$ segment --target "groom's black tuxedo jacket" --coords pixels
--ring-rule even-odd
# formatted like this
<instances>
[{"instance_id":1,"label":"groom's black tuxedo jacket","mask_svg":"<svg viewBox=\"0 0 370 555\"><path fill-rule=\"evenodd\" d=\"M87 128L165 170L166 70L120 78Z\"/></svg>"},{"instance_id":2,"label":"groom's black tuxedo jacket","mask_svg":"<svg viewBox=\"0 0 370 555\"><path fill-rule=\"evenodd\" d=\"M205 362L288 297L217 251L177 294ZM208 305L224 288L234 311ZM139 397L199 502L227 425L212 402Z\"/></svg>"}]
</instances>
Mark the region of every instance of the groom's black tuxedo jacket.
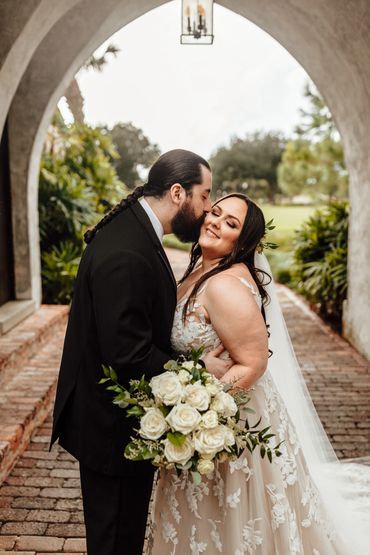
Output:
<instances>
[{"instance_id":1,"label":"groom's black tuxedo jacket","mask_svg":"<svg viewBox=\"0 0 370 555\"><path fill-rule=\"evenodd\" d=\"M170 336L176 300L176 283L165 253L148 217L140 204L136 203L116 216L110 223L100 230L84 251L77 276L61 364L54 411L54 423L51 444L59 437L59 443L84 465L102 473L115 476L134 475L148 471L148 463L134 463L123 458L123 451L136 422L126 417L123 410L112 404L112 393L106 391L105 386L97 384L103 376L102 364L109 365L116 370L120 383L124 385L132 378L140 378L143 373L148 377L163 372L163 365L170 357Z\"/></svg>"}]
</instances>

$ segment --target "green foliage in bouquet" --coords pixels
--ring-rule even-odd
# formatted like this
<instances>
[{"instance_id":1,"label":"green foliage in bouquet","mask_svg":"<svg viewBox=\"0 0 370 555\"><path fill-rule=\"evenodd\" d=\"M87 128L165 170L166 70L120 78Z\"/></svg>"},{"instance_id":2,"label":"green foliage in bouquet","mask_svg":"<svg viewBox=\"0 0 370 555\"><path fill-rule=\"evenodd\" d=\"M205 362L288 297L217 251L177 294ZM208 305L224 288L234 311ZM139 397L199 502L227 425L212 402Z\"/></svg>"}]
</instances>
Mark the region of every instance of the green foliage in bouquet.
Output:
<instances>
[{"instance_id":1,"label":"green foliage in bouquet","mask_svg":"<svg viewBox=\"0 0 370 555\"><path fill-rule=\"evenodd\" d=\"M125 410L127 417L135 417L140 427L134 430L137 434L125 448L124 456L128 459L135 461L149 460L155 466L176 470L178 474L185 470L191 472L195 484L200 483L202 475L212 474L216 462L223 462L237 459L246 448L252 453L259 446L261 458L267 457L271 463L273 456L280 456L279 445L272 445L271 440L274 436L269 426L259 429L262 417L252 425L243 415L255 412L247 406L250 400L246 392L224 383L213 376L199 362L202 353L201 349L192 351L189 358L181 357L176 361L171 359L164 366L165 372L147 381L144 376L139 380L131 380L127 389L119 384L117 375L113 368L103 366L105 377L100 380L99 384L106 384L106 388L114 394L113 403ZM234 394L227 393L231 389Z\"/></svg>"}]
</instances>

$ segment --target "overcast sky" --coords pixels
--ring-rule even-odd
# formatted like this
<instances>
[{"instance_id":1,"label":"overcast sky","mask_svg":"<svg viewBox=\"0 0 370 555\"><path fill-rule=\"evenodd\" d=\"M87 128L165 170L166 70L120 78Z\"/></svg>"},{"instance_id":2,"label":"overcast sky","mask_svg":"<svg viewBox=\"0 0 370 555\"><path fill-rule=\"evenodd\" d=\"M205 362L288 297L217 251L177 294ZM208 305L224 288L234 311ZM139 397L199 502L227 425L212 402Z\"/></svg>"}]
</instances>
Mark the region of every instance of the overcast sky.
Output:
<instances>
[{"instance_id":1,"label":"overcast sky","mask_svg":"<svg viewBox=\"0 0 370 555\"><path fill-rule=\"evenodd\" d=\"M111 126L118 121L131 122L142 129L146 135L164 151L174 148L187 148L207 157L220 145L228 143L232 135L244 136L246 132L261 130L280 130L289 134L300 119L298 109L304 105L303 89L308 77L304 70L284 48L266 33L246 19L216 4L214 8L214 44L210 46L187 46L179 44L181 1L176 0L151 11L123 28L110 39L121 51L116 59L112 59L102 73L91 71L81 71L78 79L85 98L86 121L93 124L102 123Z\"/></svg>"}]
</instances>

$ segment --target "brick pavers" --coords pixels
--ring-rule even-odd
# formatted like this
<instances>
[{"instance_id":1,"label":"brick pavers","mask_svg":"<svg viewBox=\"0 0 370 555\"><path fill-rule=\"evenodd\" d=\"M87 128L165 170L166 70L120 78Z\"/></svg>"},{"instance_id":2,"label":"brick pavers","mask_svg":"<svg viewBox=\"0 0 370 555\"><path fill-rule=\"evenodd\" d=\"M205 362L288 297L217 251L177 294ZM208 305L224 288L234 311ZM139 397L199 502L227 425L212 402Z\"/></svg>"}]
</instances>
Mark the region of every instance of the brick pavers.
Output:
<instances>
[{"instance_id":1,"label":"brick pavers","mask_svg":"<svg viewBox=\"0 0 370 555\"><path fill-rule=\"evenodd\" d=\"M17 374L20 366L33 355L37 353L42 345L49 339L53 337L55 330L63 319L65 322L68 312L68 307L56 305L44 305L31 316L27 318L6 334L0 337L0 383L2 385L12 377Z\"/></svg>"},{"instance_id":2,"label":"brick pavers","mask_svg":"<svg viewBox=\"0 0 370 555\"><path fill-rule=\"evenodd\" d=\"M326 325L307 307L306 303L285 287L279 286L279 297L292 341L314 404L328 435L339 458L352 458L370 456L370 363L363 357L347 342L335 333Z\"/></svg>"},{"instance_id":3,"label":"brick pavers","mask_svg":"<svg viewBox=\"0 0 370 555\"><path fill-rule=\"evenodd\" d=\"M51 416L37 431L28 448L0 489L0 553L12 551L33 555L41 553L85 553L84 528L79 478L78 463L60 448L56 446L49 454L48 447L51 430Z\"/></svg>"},{"instance_id":4,"label":"brick pavers","mask_svg":"<svg viewBox=\"0 0 370 555\"><path fill-rule=\"evenodd\" d=\"M51 422L50 417L37 431L28 448L0 489L0 555L12 551L19 555L64 554L85 554L83 516L79 485L78 463L60 448L55 446L50 454L48 450ZM279 287L279 296L295 348L316 407L340 457L357 457L370 455L370 429L369 418L370 380L369 363L348 344L335 334L314 315L301 300L284 287ZM170 259L174 261L178 276L188 255L169 250ZM59 337L59 343L54 345L59 354L62 342Z\"/></svg>"},{"instance_id":5,"label":"brick pavers","mask_svg":"<svg viewBox=\"0 0 370 555\"><path fill-rule=\"evenodd\" d=\"M55 384L60 361L61 345L63 341L68 308L64 306L44 306L8 333L0 338L0 483L7 474L20 454L24 451L35 428L43 421L50 410L54 398Z\"/></svg>"}]
</instances>

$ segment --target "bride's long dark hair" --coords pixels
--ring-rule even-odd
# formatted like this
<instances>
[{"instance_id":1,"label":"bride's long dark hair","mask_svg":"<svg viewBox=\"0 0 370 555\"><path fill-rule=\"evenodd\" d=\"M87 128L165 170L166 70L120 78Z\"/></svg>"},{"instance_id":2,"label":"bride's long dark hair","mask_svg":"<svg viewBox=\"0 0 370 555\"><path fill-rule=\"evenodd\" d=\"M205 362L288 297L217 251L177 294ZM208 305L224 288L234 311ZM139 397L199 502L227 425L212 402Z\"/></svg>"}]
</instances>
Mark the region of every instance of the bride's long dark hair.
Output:
<instances>
[{"instance_id":1,"label":"bride's long dark hair","mask_svg":"<svg viewBox=\"0 0 370 555\"><path fill-rule=\"evenodd\" d=\"M213 207L226 198L236 197L244 201L247 206L247 213L239 236L232 251L221 259L217 266L213 268L200 277L194 285L190 295L185 303L183 311L183 319L185 319L189 306L192 306L200 287L206 280L238 263L244 263L247 267L253 279L257 286L262 299L262 313L265 320L265 316L264 305L268 303L269 298L264 286L268 284L271 280L271 276L264 271L255 267L254 262L255 252L259 245L265 234L265 219L262 211L248 196L238 193L232 193L221 198L213 204ZM201 256L201 248L197 242L192 245L190 257L190 262L183 276L179 281L180 285L190 275Z\"/></svg>"}]
</instances>

